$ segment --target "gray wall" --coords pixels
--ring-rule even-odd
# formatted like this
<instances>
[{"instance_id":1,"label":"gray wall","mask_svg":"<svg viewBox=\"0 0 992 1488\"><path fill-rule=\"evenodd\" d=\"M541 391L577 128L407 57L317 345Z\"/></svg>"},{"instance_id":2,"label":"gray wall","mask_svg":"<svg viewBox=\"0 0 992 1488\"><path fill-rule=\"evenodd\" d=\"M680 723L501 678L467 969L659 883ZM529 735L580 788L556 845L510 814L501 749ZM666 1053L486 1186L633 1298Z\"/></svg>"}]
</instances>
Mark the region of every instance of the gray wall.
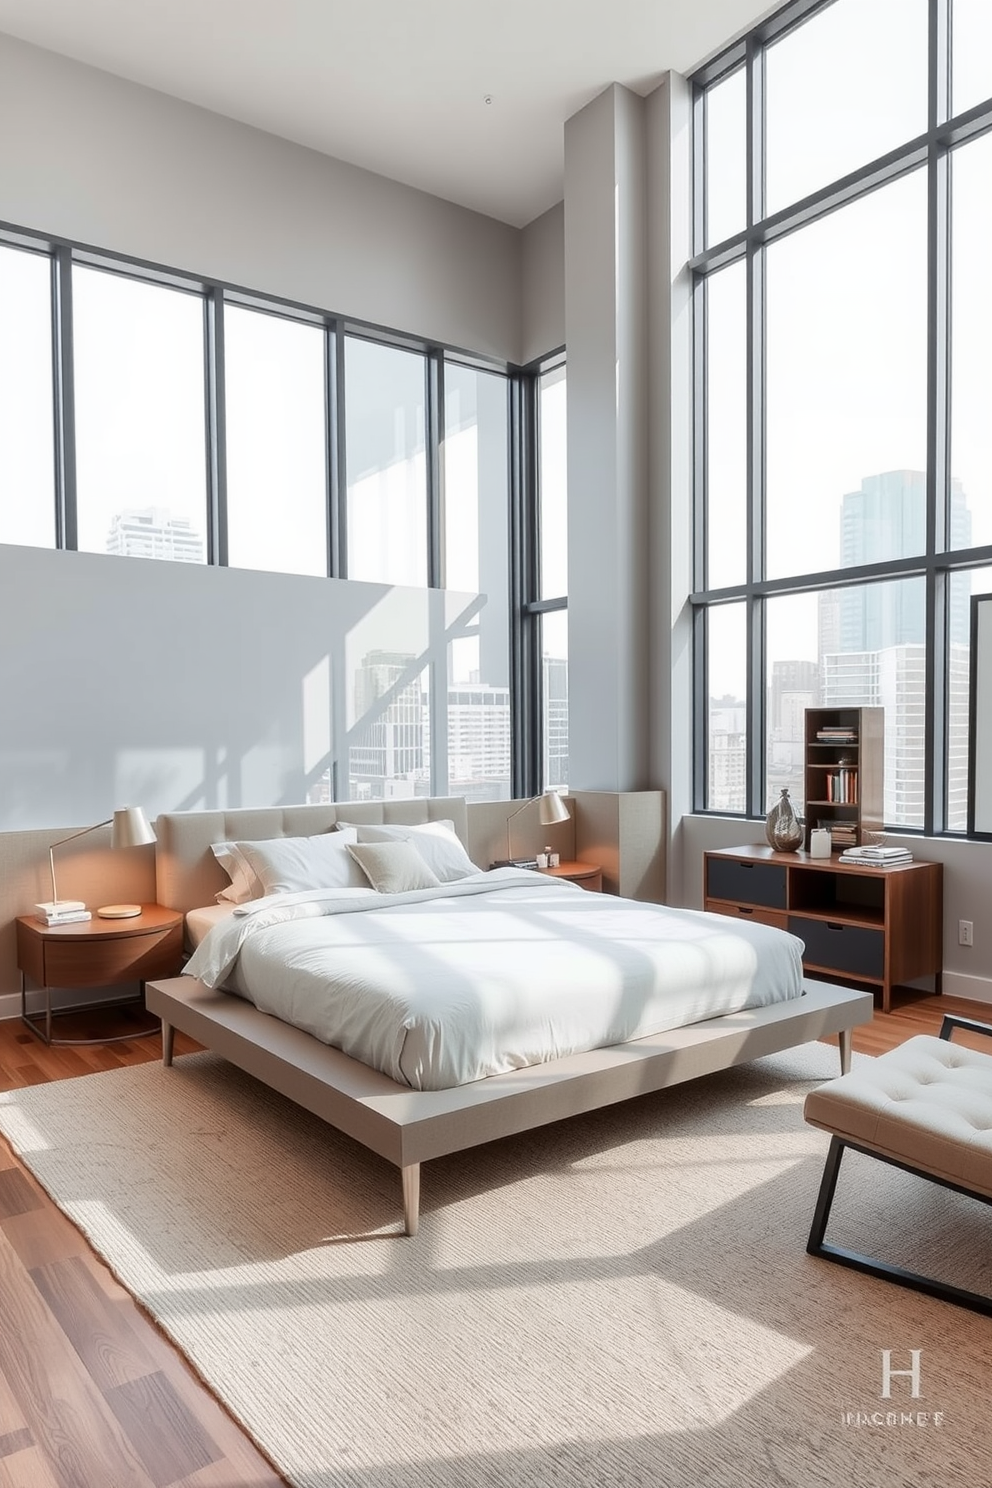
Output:
<instances>
[{"instance_id":1,"label":"gray wall","mask_svg":"<svg viewBox=\"0 0 992 1488\"><path fill-rule=\"evenodd\" d=\"M521 360L525 365L565 345L564 220L564 202L560 202L529 224L521 232L521 262L523 327Z\"/></svg>"},{"instance_id":2,"label":"gray wall","mask_svg":"<svg viewBox=\"0 0 992 1488\"><path fill-rule=\"evenodd\" d=\"M413 653L411 680L433 663L438 680L446 677L448 629L477 607L475 595L169 562L0 545L0 636L24 638L0 649L0 833L92 823L107 818L118 805L141 805L151 818L163 811L287 804L303 801L328 769L337 769L344 793L350 743L359 741L371 714L355 717L356 680L370 651Z\"/></svg>"},{"instance_id":3,"label":"gray wall","mask_svg":"<svg viewBox=\"0 0 992 1488\"><path fill-rule=\"evenodd\" d=\"M520 233L512 227L147 88L0 35L0 221L144 259L510 361L521 359Z\"/></svg>"}]
</instances>

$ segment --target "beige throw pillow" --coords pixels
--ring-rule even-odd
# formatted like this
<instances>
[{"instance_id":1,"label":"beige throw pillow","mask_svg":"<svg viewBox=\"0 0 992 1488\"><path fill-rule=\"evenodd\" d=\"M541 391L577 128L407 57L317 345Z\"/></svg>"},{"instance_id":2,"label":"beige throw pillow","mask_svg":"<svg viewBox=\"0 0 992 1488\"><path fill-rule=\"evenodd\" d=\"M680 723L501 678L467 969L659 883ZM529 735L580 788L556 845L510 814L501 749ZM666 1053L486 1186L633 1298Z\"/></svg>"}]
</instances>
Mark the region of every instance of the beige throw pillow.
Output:
<instances>
[{"instance_id":1,"label":"beige throw pillow","mask_svg":"<svg viewBox=\"0 0 992 1488\"><path fill-rule=\"evenodd\" d=\"M396 841L386 843L348 844L348 851L367 877L372 887L380 893L391 894L439 886L440 881L410 841Z\"/></svg>"}]
</instances>

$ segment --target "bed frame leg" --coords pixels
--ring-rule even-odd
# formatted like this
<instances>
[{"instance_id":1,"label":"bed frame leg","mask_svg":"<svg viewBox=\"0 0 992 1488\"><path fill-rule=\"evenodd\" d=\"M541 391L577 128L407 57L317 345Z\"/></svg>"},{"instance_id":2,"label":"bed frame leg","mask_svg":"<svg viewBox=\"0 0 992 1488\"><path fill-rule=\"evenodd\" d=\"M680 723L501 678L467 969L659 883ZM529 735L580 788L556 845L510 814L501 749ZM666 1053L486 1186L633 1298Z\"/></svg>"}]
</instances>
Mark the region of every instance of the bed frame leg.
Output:
<instances>
[{"instance_id":1,"label":"bed frame leg","mask_svg":"<svg viewBox=\"0 0 992 1488\"><path fill-rule=\"evenodd\" d=\"M408 1236L414 1236L418 1233L419 1219L420 1177L420 1163L401 1167L405 1231Z\"/></svg>"},{"instance_id":2,"label":"bed frame leg","mask_svg":"<svg viewBox=\"0 0 992 1488\"><path fill-rule=\"evenodd\" d=\"M839 1043L841 1067L841 1073L846 1074L850 1072L852 1056L852 1029L844 1029L839 1032Z\"/></svg>"},{"instance_id":3,"label":"bed frame leg","mask_svg":"<svg viewBox=\"0 0 992 1488\"><path fill-rule=\"evenodd\" d=\"M174 1027L163 1020L161 1025L162 1047L162 1060L165 1067L171 1066L173 1061L174 1039Z\"/></svg>"}]
</instances>

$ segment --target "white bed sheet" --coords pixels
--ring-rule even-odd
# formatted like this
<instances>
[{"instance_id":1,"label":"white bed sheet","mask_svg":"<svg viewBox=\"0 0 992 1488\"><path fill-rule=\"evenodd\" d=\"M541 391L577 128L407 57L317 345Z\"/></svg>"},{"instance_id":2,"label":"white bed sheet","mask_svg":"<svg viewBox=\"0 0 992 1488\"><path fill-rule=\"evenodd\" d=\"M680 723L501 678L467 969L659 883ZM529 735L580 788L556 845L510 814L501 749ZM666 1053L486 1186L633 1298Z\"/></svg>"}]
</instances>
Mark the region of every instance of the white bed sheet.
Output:
<instances>
[{"instance_id":1,"label":"white bed sheet","mask_svg":"<svg viewBox=\"0 0 992 1488\"><path fill-rule=\"evenodd\" d=\"M257 1006L415 1089L441 1089L598 1047L608 1046L727 1013L797 997L802 991L802 941L782 931L701 912L683 911L595 894L548 876L506 868L414 894L384 895L360 889L280 897L243 905L209 933L185 969L211 986L237 985Z\"/></svg>"}]
</instances>

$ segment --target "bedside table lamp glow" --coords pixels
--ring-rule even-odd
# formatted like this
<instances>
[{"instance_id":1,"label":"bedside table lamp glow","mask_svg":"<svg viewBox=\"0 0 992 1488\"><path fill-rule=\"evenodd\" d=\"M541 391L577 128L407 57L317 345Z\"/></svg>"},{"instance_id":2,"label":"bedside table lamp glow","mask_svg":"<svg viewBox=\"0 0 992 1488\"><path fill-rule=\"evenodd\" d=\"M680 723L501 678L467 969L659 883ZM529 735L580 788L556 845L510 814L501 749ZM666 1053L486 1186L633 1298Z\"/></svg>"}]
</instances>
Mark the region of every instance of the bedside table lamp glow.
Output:
<instances>
[{"instance_id":1,"label":"bedside table lamp glow","mask_svg":"<svg viewBox=\"0 0 992 1488\"><path fill-rule=\"evenodd\" d=\"M37 905L39 917L43 916L50 921L64 914L74 913L85 909L81 901L60 901L58 897L55 869L54 849L106 825L112 825L111 849L134 847L156 842L155 833L141 808L125 807L115 811L112 817L69 835L51 844L49 850L52 897L51 903ZM141 906L136 904L105 905L95 912L105 918L129 918L141 914Z\"/></svg>"}]
</instances>

